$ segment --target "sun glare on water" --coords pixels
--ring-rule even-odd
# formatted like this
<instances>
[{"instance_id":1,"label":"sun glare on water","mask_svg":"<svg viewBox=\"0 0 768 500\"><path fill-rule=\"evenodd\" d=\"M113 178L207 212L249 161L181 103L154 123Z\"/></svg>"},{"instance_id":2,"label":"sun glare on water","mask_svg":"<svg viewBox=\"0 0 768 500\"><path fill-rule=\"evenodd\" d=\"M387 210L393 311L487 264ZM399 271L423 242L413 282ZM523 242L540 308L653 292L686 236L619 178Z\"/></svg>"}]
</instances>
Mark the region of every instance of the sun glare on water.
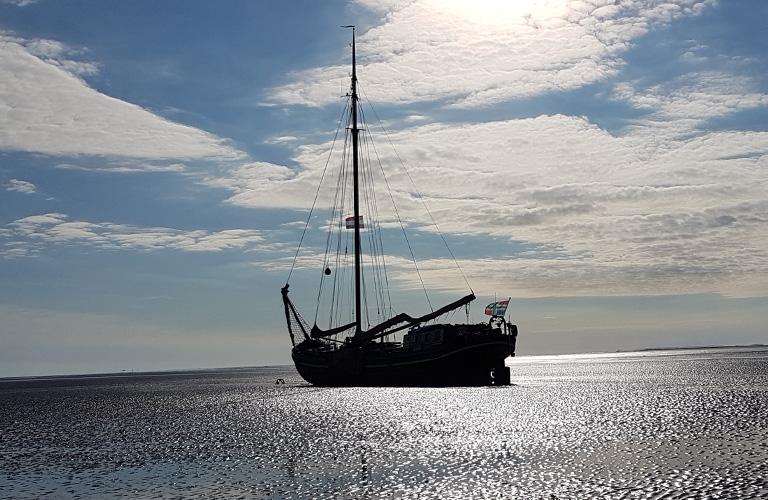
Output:
<instances>
[{"instance_id":1,"label":"sun glare on water","mask_svg":"<svg viewBox=\"0 0 768 500\"><path fill-rule=\"evenodd\" d=\"M429 0L435 10L464 19L472 23L490 25L504 25L525 23L529 21L539 21L562 16L567 10L568 0L477 0L473 1L461 0Z\"/></svg>"}]
</instances>

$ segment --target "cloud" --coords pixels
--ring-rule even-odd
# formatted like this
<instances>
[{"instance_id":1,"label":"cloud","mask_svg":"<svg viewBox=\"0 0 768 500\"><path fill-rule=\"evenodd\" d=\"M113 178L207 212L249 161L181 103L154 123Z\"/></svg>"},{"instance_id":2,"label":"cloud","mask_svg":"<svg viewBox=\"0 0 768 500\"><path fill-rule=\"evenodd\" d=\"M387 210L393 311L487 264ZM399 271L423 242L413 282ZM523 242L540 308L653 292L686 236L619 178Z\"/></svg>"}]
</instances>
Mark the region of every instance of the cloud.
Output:
<instances>
[{"instance_id":1,"label":"cloud","mask_svg":"<svg viewBox=\"0 0 768 500\"><path fill-rule=\"evenodd\" d=\"M612 133L585 117L553 114L480 123L429 123L417 114L403 120L417 126L388 134L399 155L381 137L371 154L372 178L380 189L379 216L389 226L396 220L377 164L379 158L401 213L412 232L434 232L420 199L423 195L443 232L524 242L533 249L463 262L475 286L512 290L521 295L588 295L720 292L735 295L768 295L768 204L764 191L768 174L768 131L706 130L710 120L768 104L755 82L743 76L702 69L690 54L684 69L697 70L654 85L631 80L616 84L611 97L643 113ZM416 0L381 4L362 2L381 16L381 23L359 37L364 90L372 100L393 103L435 101L457 107L481 107L504 101L572 89L617 76L624 52L645 32L684 17L697 15L714 2L685 0L674 3L648 0L474 4L469 9L464 2ZM202 180L206 185L230 191L228 202L242 207L308 209L329 157L330 143L298 145L289 165L249 161L219 138L165 120L129 104L101 95L56 61L77 55L50 41L35 44L8 41L2 51L31 75L52 75L80 99L117 106L138 138L147 130L158 141L147 143L154 154L123 153L134 161L111 162L108 167L147 170L184 170L177 158L240 158L244 163ZM210 251L225 248L257 248L265 242L243 235L79 222L57 214L48 214L19 220L4 229L5 256L39 251L39 244L78 242L105 248L172 249ZM272 103L325 104L336 95L337 80L348 77L348 66L343 64L295 73L288 84L271 90ZM435 258L425 261L423 274L428 286L451 289L464 287L451 262ZM331 157L318 207L328 208L341 157L338 150ZM393 256L395 279L415 288L413 274ZM268 138L267 143L289 144L294 136ZM398 157L407 159L410 175L404 172ZM701 57L703 49L696 45L690 52ZM312 226L327 225L322 216Z\"/></svg>"},{"instance_id":2,"label":"cloud","mask_svg":"<svg viewBox=\"0 0 768 500\"><path fill-rule=\"evenodd\" d=\"M286 222L286 223L281 224L281 227L290 228L298 228L302 229L306 225L306 221L297 220L297 221Z\"/></svg>"},{"instance_id":3,"label":"cloud","mask_svg":"<svg viewBox=\"0 0 768 500\"><path fill-rule=\"evenodd\" d=\"M208 176L203 182L206 186L217 188L224 188L236 193L229 198L228 202L236 205L247 206L306 208L306 196L310 196L311 188L311 180L318 176L314 171L297 179L295 171L285 166L273 164L266 162L255 162L234 167L221 176ZM275 196L273 192L278 184L280 188L280 194L286 197ZM262 200L257 203L250 203L256 199Z\"/></svg>"},{"instance_id":4,"label":"cloud","mask_svg":"<svg viewBox=\"0 0 768 500\"><path fill-rule=\"evenodd\" d=\"M133 104L105 95L90 87L80 76L94 74L99 68L92 63L67 58L80 53L57 41L40 39L25 40L0 32L0 71L3 75L3 83L0 87L0 150L32 152L58 156L73 156L90 155L164 160L205 159L236 160L245 158L245 154L232 147L227 141L199 129L170 121Z\"/></svg>"},{"instance_id":5,"label":"cloud","mask_svg":"<svg viewBox=\"0 0 768 500\"><path fill-rule=\"evenodd\" d=\"M17 192L27 194L32 194L36 193L36 187L33 183L26 181L16 179L12 179L4 185L7 191Z\"/></svg>"},{"instance_id":6,"label":"cloud","mask_svg":"<svg viewBox=\"0 0 768 500\"><path fill-rule=\"evenodd\" d=\"M277 136L275 137L271 137L265 140L264 143L272 145L275 144L283 144L295 142L299 139L294 136Z\"/></svg>"},{"instance_id":7,"label":"cloud","mask_svg":"<svg viewBox=\"0 0 768 500\"><path fill-rule=\"evenodd\" d=\"M403 119L407 123L414 123L418 122L427 121L429 120L429 117L424 115L416 114L412 114Z\"/></svg>"},{"instance_id":8,"label":"cloud","mask_svg":"<svg viewBox=\"0 0 768 500\"><path fill-rule=\"evenodd\" d=\"M114 161L100 162L96 165L90 164L85 164L63 163L57 164L54 168L66 170L80 170L96 172L119 173L135 173L140 172L144 173L159 172L187 172L187 167L182 163L168 161L163 163L157 162L132 161L128 159L120 161Z\"/></svg>"},{"instance_id":9,"label":"cloud","mask_svg":"<svg viewBox=\"0 0 768 500\"><path fill-rule=\"evenodd\" d=\"M467 108L488 106L500 102L577 88L614 76L624 63L621 56L637 38L676 19L701 13L713 1L681 0L674 2L658 0L592 1L544 0L534 2L439 0L421 0L381 3L366 0L358 2L381 15L381 23L359 36L360 76L367 97L376 102L400 103L445 100L455 107ZM293 74L289 83L273 89L269 96L272 101L284 104L324 105L335 100L339 81L346 81L350 67L346 63L310 69Z\"/></svg>"},{"instance_id":10,"label":"cloud","mask_svg":"<svg viewBox=\"0 0 768 500\"><path fill-rule=\"evenodd\" d=\"M47 39L25 39L3 35L1 40L14 42L22 46L31 54L52 65L60 67L70 73L80 76L91 76L99 73L99 67L96 63L69 58L82 55L84 51L75 49L55 40Z\"/></svg>"},{"instance_id":11,"label":"cloud","mask_svg":"<svg viewBox=\"0 0 768 500\"><path fill-rule=\"evenodd\" d=\"M2 0L3 4L4 3L15 5L18 7L25 7L36 3L40 0Z\"/></svg>"},{"instance_id":12,"label":"cloud","mask_svg":"<svg viewBox=\"0 0 768 500\"><path fill-rule=\"evenodd\" d=\"M711 72L693 72L647 88L634 81L616 86L615 98L646 111L642 118L632 120L621 132L612 134L583 117L555 115L480 123L431 123L388 134L399 154L395 156L386 139L379 136L376 149L401 214L412 231L435 231L418 195L422 194L444 233L499 237L528 243L539 250L463 262L474 284L490 289L512 289L520 295L581 295L687 293L713 292L734 295L768 295L768 201L764 188L768 183L768 131L706 130L710 119L767 105L768 100L747 77ZM298 147L293 159L300 168L261 165L231 173L218 184L233 191L230 203L255 207L309 208L330 150L330 143ZM422 274L430 287L464 288L450 261L429 260ZM394 218L373 150L373 181L380 187L379 214L385 221ZM337 178L338 166L327 172L318 207L328 207ZM420 287L410 270L395 275L406 286ZM405 174L398 157L407 159L410 175Z\"/></svg>"},{"instance_id":13,"label":"cloud","mask_svg":"<svg viewBox=\"0 0 768 500\"><path fill-rule=\"evenodd\" d=\"M160 227L141 227L103 222L96 223L84 221L71 220L67 215L59 213L49 213L21 218L7 225L0 236L6 242L0 252L5 257L31 256L39 254L46 246L54 244L71 244L86 245L108 249L129 249L149 251L158 250L176 250L190 252L215 252L232 249L270 248L263 231L244 229L230 229L218 231L194 230L189 231Z\"/></svg>"},{"instance_id":14,"label":"cloud","mask_svg":"<svg viewBox=\"0 0 768 500\"><path fill-rule=\"evenodd\" d=\"M649 114L636 122L642 128L635 131L657 135L661 133L686 134L699 127L711 118L726 116L739 111L768 106L768 96L759 91L754 81L744 76L712 71L687 73L669 81L643 89L638 89L631 83L626 82L617 84L614 90L614 98L630 104L639 109L648 110Z\"/></svg>"}]
</instances>

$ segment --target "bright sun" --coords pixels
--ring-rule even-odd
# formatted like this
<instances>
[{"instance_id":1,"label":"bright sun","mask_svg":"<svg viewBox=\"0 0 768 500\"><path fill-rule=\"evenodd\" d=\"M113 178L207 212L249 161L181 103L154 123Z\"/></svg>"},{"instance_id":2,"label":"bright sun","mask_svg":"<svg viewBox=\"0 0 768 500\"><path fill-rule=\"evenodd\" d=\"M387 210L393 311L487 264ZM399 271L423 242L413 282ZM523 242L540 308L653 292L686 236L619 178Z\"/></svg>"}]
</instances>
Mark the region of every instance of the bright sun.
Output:
<instances>
[{"instance_id":1,"label":"bright sun","mask_svg":"<svg viewBox=\"0 0 768 500\"><path fill-rule=\"evenodd\" d=\"M559 17L566 12L568 0L428 0L437 10L461 18L473 23L492 25L521 24L527 19L542 20L555 17Z\"/></svg>"}]
</instances>

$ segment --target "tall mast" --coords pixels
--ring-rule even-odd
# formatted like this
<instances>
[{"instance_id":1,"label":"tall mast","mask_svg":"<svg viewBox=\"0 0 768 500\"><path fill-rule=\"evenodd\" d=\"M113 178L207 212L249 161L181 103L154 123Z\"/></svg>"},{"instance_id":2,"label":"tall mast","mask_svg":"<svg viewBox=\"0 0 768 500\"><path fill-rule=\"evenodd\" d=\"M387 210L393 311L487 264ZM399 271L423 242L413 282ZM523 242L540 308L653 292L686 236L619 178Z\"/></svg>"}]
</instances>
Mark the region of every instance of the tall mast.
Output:
<instances>
[{"instance_id":1,"label":"tall mast","mask_svg":"<svg viewBox=\"0 0 768 500\"><path fill-rule=\"evenodd\" d=\"M361 220L359 210L359 182L358 135L359 133L357 111L358 104L355 43L355 26L346 26L352 28L352 66L351 89L352 138L353 156L353 186L354 208L354 240L355 262L354 266L355 274L355 335L360 334L362 330L361 325L362 316L361 299L361 247L360 230Z\"/></svg>"}]
</instances>

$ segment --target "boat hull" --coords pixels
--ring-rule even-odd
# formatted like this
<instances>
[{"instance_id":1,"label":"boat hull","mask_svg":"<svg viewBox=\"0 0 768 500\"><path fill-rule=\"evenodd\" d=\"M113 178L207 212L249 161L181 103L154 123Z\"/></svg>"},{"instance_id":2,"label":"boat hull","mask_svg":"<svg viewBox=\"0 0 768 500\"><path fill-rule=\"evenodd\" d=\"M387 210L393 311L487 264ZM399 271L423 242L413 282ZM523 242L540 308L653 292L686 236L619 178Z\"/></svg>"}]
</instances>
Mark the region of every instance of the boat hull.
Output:
<instances>
[{"instance_id":1,"label":"boat hull","mask_svg":"<svg viewBox=\"0 0 768 500\"><path fill-rule=\"evenodd\" d=\"M504 360L515 353L516 333L502 333L496 329L480 334L475 333L448 339L437 345L421 346L417 349L405 348L399 344L373 343L357 346L349 344L336 348L326 349L322 346L307 346L297 345L292 352L294 363L300 375L308 382L317 386L476 386L509 384L509 369L505 367Z\"/></svg>"}]
</instances>

